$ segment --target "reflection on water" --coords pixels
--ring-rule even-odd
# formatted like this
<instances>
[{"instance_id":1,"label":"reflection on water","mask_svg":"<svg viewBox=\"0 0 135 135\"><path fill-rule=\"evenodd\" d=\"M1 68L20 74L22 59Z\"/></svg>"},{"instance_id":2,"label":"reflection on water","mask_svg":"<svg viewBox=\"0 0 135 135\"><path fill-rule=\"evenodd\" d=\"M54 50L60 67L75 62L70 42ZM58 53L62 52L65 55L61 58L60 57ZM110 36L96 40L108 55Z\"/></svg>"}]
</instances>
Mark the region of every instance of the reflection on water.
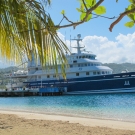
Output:
<instances>
[{"instance_id":1,"label":"reflection on water","mask_svg":"<svg viewBox=\"0 0 135 135\"><path fill-rule=\"evenodd\" d=\"M9 98L11 97L5 98L0 98L0 109L17 110L45 113L56 114L68 115L85 117L96 118L116 119L118 120L131 121L135 122L135 94L131 93L133 94L107 94L79 95L59 96L39 97L15 97Z\"/></svg>"}]
</instances>

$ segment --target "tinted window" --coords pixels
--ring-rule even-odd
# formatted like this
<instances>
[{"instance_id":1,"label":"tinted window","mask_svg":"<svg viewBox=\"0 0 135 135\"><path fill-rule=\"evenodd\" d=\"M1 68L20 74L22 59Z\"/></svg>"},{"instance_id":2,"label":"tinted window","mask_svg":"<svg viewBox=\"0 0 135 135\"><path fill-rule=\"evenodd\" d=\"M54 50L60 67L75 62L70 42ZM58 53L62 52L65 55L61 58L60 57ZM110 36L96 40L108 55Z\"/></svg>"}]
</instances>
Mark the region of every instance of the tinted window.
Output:
<instances>
[{"instance_id":1,"label":"tinted window","mask_svg":"<svg viewBox=\"0 0 135 135\"><path fill-rule=\"evenodd\" d=\"M96 72L93 72L94 75L96 75Z\"/></svg>"},{"instance_id":2,"label":"tinted window","mask_svg":"<svg viewBox=\"0 0 135 135\"><path fill-rule=\"evenodd\" d=\"M86 72L86 75L89 75L89 72Z\"/></svg>"}]
</instances>

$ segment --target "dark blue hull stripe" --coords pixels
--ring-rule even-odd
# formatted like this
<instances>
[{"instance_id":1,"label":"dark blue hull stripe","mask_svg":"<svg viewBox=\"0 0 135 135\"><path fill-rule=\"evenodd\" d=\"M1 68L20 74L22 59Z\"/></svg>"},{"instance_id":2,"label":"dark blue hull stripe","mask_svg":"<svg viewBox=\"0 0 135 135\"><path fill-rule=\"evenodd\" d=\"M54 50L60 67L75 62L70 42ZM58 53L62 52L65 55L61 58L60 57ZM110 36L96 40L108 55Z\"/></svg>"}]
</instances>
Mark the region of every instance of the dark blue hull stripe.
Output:
<instances>
[{"instance_id":1,"label":"dark blue hull stripe","mask_svg":"<svg viewBox=\"0 0 135 135\"><path fill-rule=\"evenodd\" d=\"M102 81L113 80L126 79L135 78L135 77L126 77L124 78L119 78L107 79L94 80L89 80L81 81L77 81L67 82L70 83L74 83L85 82L98 81ZM66 82L59 82L62 83L68 83ZM50 82L49 84L51 84ZM58 82L57 81L57 83L58 83Z\"/></svg>"},{"instance_id":2,"label":"dark blue hull stripe","mask_svg":"<svg viewBox=\"0 0 135 135\"><path fill-rule=\"evenodd\" d=\"M42 81L43 86L44 84L56 84L65 83L63 84L73 83L86 82L98 81L102 81L113 80L119 80L128 79L135 78L135 77L121 77L123 78L119 78L105 79L91 80L80 81L76 81L62 82L57 82L53 81L55 82L52 82L48 83L50 82L46 83L48 82L44 83L44 81ZM35 82L31 82L30 84L35 83L40 83L41 85L41 82L39 81L33 81ZM83 78L82 77L82 79L83 79ZM48 79L48 81L49 81L49 80Z\"/></svg>"}]
</instances>

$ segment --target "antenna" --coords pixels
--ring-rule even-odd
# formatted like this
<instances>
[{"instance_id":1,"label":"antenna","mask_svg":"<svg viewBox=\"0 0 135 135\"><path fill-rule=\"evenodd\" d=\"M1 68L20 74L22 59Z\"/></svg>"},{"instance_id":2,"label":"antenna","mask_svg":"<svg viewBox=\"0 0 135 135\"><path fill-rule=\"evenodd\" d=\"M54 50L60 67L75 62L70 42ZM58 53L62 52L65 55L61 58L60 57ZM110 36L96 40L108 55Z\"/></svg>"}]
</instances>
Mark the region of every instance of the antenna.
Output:
<instances>
[{"instance_id":1,"label":"antenna","mask_svg":"<svg viewBox=\"0 0 135 135\"><path fill-rule=\"evenodd\" d=\"M70 36L70 53L71 51L71 34Z\"/></svg>"}]
</instances>

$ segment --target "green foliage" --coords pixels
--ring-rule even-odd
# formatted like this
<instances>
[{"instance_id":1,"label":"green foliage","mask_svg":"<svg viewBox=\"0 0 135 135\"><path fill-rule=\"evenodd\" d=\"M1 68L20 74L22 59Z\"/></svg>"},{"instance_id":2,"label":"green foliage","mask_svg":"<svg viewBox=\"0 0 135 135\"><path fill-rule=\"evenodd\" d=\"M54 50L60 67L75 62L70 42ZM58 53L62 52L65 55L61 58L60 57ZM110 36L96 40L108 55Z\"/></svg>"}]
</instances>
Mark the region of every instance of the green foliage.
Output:
<instances>
[{"instance_id":1,"label":"green foliage","mask_svg":"<svg viewBox=\"0 0 135 135\"><path fill-rule=\"evenodd\" d=\"M65 10L62 10L61 13L62 14L64 15L65 14Z\"/></svg>"},{"instance_id":2,"label":"green foliage","mask_svg":"<svg viewBox=\"0 0 135 135\"><path fill-rule=\"evenodd\" d=\"M130 3L135 3L135 0L129 0Z\"/></svg>"},{"instance_id":3,"label":"green foliage","mask_svg":"<svg viewBox=\"0 0 135 135\"><path fill-rule=\"evenodd\" d=\"M134 26L134 22L132 21L125 23L125 26L131 28Z\"/></svg>"},{"instance_id":4,"label":"green foliage","mask_svg":"<svg viewBox=\"0 0 135 135\"><path fill-rule=\"evenodd\" d=\"M106 13L106 8L103 6L99 6L93 11L97 14L100 15Z\"/></svg>"},{"instance_id":5,"label":"green foliage","mask_svg":"<svg viewBox=\"0 0 135 135\"><path fill-rule=\"evenodd\" d=\"M96 0L84 0L86 1L86 5L89 9L90 8L96 4Z\"/></svg>"},{"instance_id":6,"label":"green foliage","mask_svg":"<svg viewBox=\"0 0 135 135\"><path fill-rule=\"evenodd\" d=\"M86 13L82 13L80 16L80 20L82 20L86 17ZM92 18L92 14L89 14L86 20L87 21L88 21Z\"/></svg>"},{"instance_id":7,"label":"green foliage","mask_svg":"<svg viewBox=\"0 0 135 135\"><path fill-rule=\"evenodd\" d=\"M127 15L131 21L126 23L125 24L126 27L132 28L134 26L135 22L135 12L134 12L132 13L131 13ZM130 4L125 10L128 11L135 9L135 0L129 0Z\"/></svg>"},{"instance_id":8,"label":"green foliage","mask_svg":"<svg viewBox=\"0 0 135 135\"><path fill-rule=\"evenodd\" d=\"M81 21L85 19L86 22L90 20L92 17L92 12L88 15L87 16L87 11L91 9L96 3L98 1L94 0L84 0L84 2L81 0L79 0L80 4L80 8L76 8L77 11L81 13L80 15L80 19ZM93 11L98 15L100 15L106 13L106 8L103 6L99 6Z\"/></svg>"},{"instance_id":9,"label":"green foliage","mask_svg":"<svg viewBox=\"0 0 135 135\"><path fill-rule=\"evenodd\" d=\"M133 21L135 21L135 15L133 14L129 14L128 17Z\"/></svg>"}]
</instances>

